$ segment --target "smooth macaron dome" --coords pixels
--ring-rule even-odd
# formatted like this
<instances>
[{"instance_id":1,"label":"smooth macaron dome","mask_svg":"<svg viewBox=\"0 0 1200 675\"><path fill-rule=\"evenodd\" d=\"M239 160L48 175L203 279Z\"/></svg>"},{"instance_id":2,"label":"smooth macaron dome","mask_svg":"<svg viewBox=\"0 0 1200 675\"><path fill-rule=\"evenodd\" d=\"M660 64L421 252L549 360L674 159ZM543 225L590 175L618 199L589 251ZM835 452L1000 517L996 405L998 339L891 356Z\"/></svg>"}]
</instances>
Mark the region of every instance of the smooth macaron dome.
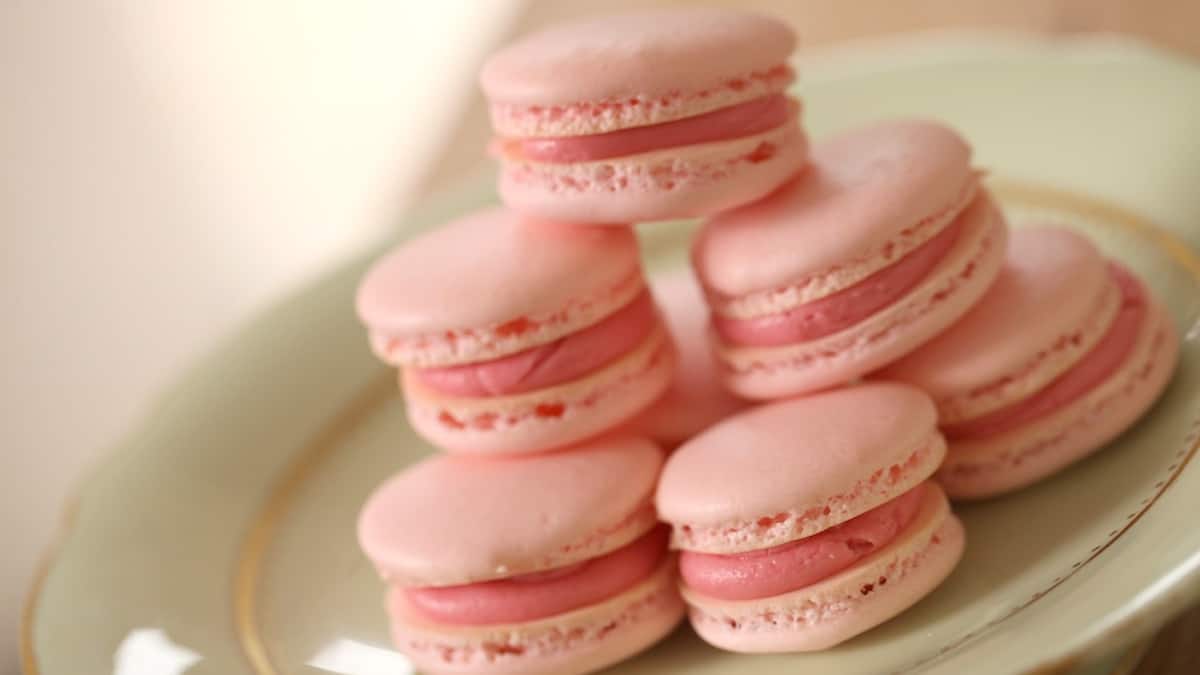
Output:
<instances>
[{"instance_id":1,"label":"smooth macaron dome","mask_svg":"<svg viewBox=\"0 0 1200 675\"><path fill-rule=\"evenodd\" d=\"M727 8L650 10L589 19L530 34L496 53L486 63L480 75L496 135L492 150L503 163L499 189L507 205L543 217L600 223L657 220L708 214L759 199L796 172L804 164L808 144L797 122L799 104L785 93L795 74L786 61L797 45L794 31L780 20Z\"/></svg>"},{"instance_id":2,"label":"smooth macaron dome","mask_svg":"<svg viewBox=\"0 0 1200 675\"><path fill-rule=\"evenodd\" d=\"M963 547L963 532L940 489L929 480L944 456L946 446L936 427L936 412L928 396L905 384L871 383L764 405L736 414L683 444L666 463L655 500L661 518L672 525L672 545L680 550L681 590L690 606L692 624L704 640L724 649L749 652L800 651L828 648L901 612L937 585L956 564Z\"/></svg>"},{"instance_id":3,"label":"smooth macaron dome","mask_svg":"<svg viewBox=\"0 0 1200 675\"><path fill-rule=\"evenodd\" d=\"M674 351L644 283L634 236L628 228L603 228L535 222L502 208L471 214L402 245L373 266L358 288L357 311L368 329L372 348L384 361L402 368L408 414L415 429L444 449L467 452L526 452L558 447L600 433L627 420L651 404L670 384Z\"/></svg>"},{"instance_id":4,"label":"smooth macaron dome","mask_svg":"<svg viewBox=\"0 0 1200 675\"><path fill-rule=\"evenodd\" d=\"M951 497L974 498L991 496L1026 486L1085 456L1119 434L1145 412L1163 390L1177 360L1178 346L1173 323L1141 282L1127 268L1105 258L1085 237L1066 229L1042 226L1014 230L1008 255L997 281L980 302L949 330L881 372L880 377L910 382L928 391L938 405L940 423L951 449L938 477Z\"/></svg>"},{"instance_id":5,"label":"smooth macaron dome","mask_svg":"<svg viewBox=\"0 0 1200 675\"><path fill-rule=\"evenodd\" d=\"M940 124L919 120L888 121L848 132L815 145L811 168L764 200L714 217L705 224L693 245L692 260L713 312L713 333L727 384L739 396L768 399L841 384L883 366L931 338L968 310L993 281L1003 259L1007 228L1001 212L979 183L979 175L970 165L970 148L956 132Z\"/></svg>"},{"instance_id":6,"label":"smooth macaron dome","mask_svg":"<svg viewBox=\"0 0 1200 675\"><path fill-rule=\"evenodd\" d=\"M610 437L565 451L501 459L464 455L437 455L391 478L372 495L360 513L358 533L362 549L390 586L387 607L396 644L428 672L589 672L639 651L667 634L684 614L675 586L674 561L667 551L667 535L657 522L651 501L663 453L651 441L630 437Z\"/></svg>"},{"instance_id":7,"label":"smooth macaron dome","mask_svg":"<svg viewBox=\"0 0 1200 675\"><path fill-rule=\"evenodd\" d=\"M638 419L635 428L666 447L672 448L728 416L746 407L749 403L730 394L721 383L707 337L708 311L700 288L689 268L681 268L670 273L650 279L651 289L676 348L677 365L672 382L666 393Z\"/></svg>"}]
</instances>

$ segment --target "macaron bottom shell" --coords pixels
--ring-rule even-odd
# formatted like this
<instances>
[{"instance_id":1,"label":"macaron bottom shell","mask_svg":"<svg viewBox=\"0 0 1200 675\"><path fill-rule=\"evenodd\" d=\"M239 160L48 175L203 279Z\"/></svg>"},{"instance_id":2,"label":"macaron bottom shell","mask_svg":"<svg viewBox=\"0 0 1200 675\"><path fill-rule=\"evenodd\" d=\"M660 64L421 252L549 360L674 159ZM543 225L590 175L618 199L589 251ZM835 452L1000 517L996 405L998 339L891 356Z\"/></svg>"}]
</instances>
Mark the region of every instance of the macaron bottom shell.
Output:
<instances>
[{"instance_id":1,"label":"macaron bottom shell","mask_svg":"<svg viewBox=\"0 0 1200 675\"><path fill-rule=\"evenodd\" d=\"M664 329L658 326L631 352L587 376L558 385L515 395L487 397L455 397L434 391L406 372L401 376L409 420L416 431L441 448L454 452L510 454L541 451L573 444L617 427L653 404L669 388L675 365L675 350Z\"/></svg>"},{"instance_id":2,"label":"macaron bottom shell","mask_svg":"<svg viewBox=\"0 0 1200 675\"><path fill-rule=\"evenodd\" d=\"M1115 438L1133 424L1152 406L1169 382L1178 359L1179 343L1175 325L1163 308L1146 295L1147 303L1142 326L1135 345L1122 366L1079 398L1017 428L982 438L950 441L946 460L936 477L953 499L980 499L1000 495L1032 484L1087 456Z\"/></svg>"},{"instance_id":3,"label":"macaron bottom shell","mask_svg":"<svg viewBox=\"0 0 1200 675\"><path fill-rule=\"evenodd\" d=\"M928 274L897 301L844 330L815 340L774 347L746 347L724 343L714 331L713 338L718 357L723 363L722 380L734 394L751 399L767 399L816 391L844 383L883 367L932 338L968 311L984 294L996 277L1004 260L1007 238L1007 223L993 200L985 194L978 197L959 217L963 221L954 245Z\"/></svg>"},{"instance_id":4,"label":"macaron bottom shell","mask_svg":"<svg viewBox=\"0 0 1200 675\"><path fill-rule=\"evenodd\" d=\"M668 554L649 578L618 595L597 604L538 620L512 624L484 626L455 626L428 621L410 607L396 589L389 601L393 642L424 673L460 673L573 675L592 672L616 663L648 648L668 635L683 618L686 610L677 590L676 557Z\"/></svg>"},{"instance_id":5,"label":"macaron bottom shell","mask_svg":"<svg viewBox=\"0 0 1200 675\"><path fill-rule=\"evenodd\" d=\"M945 493L931 484L918 515L906 529L889 544L843 572L810 586L777 596L743 601L719 601L683 587L681 592L689 606L690 623L702 639L719 648L737 652L758 653L815 651L830 648L886 621L913 605L940 584L958 564L965 546L965 533L961 522L950 512Z\"/></svg>"}]
</instances>

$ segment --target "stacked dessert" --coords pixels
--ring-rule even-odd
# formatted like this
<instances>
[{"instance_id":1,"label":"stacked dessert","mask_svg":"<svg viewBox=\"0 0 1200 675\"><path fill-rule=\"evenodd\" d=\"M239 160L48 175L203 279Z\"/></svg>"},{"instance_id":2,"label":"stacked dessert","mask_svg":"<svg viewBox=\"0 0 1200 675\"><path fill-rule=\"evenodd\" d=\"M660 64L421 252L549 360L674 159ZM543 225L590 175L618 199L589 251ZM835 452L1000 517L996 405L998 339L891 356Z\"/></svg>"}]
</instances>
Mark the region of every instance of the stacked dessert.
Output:
<instances>
[{"instance_id":1,"label":"stacked dessert","mask_svg":"<svg viewBox=\"0 0 1200 675\"><path fill-rule=\"evenodd\" d=\"M895 121L849 132L814 146L811 168L762 201L709 218L694 241L693 263L711 308L711 335L721 379L729 390L747 399L782 399L728 418L682 445L669 461L658 491L659 514L674 527L673 545L681 550L682 587L696 632L714 645L737 651L809 650L830 647L899 613L942 582L962 556L964 534L940 487L929 481L946 456L933 402L921 390L895 384L870 384L827 390L873 372L941 332L979 301L1002 267L1007 231L1005 220L971 168L969 145L951 130L932 122Z\"/></svg>"},{"instance_id":2,"label":"stacked dessert","mask_svg":"<svg viewBox=\"0 0 1200 675\"><path fill-rule=\"evenodd\" d=\"M378 356L398 369L412 428L444 451L386 480L364 507L358 527L361 546L390 587L386 604L396 645L427 672L584 673L616 663L664 638L687 612L696 631L712 645L738 651L800 651L835 645L905 610L945 579L960 559L966 538L946 498L986 496L1021 487L1085 455L1134 422L1164 388L1177 353L1174 327L1138 280L1074 235L1053 228L1010 235L1003 216L981 181L964 138L938 122L887 120L809 146L790 87L795 33L777 20L745 12L703 9L642 12L553 28L518 41L491 57L480 77L491 108L503 206L469 214L404 244L373 266L360 287L357 306ZM692 273L646 283L632 226L637 222L704 217L692 246Z\"/></svg>"}]
</instances>

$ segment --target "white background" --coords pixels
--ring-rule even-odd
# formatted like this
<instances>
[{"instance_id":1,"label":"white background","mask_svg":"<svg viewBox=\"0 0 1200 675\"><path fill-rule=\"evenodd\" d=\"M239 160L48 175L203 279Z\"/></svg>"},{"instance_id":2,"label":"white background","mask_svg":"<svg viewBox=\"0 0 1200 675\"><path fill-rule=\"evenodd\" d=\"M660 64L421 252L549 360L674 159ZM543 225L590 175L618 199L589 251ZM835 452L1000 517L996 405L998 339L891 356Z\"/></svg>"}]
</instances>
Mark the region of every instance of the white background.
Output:
<instances>
[{"instance_id":1,"label":"white background","mask_svg":"<svg viewBox=\"0 0 1200 675\"><path fill-rule=\"evenodd\" d=\"M119 438L174 373L258 307L383 233L414 197L422 172L446 141L474 87L474 64L503 31L516 9L512 0L439 0L431 4L392 0L206 0L202 2L6 0L0 3L0 306L3 325L0 341L0 534L5 542L0 560L0 673L16 672L16 620L32 564L53 533L61 500L90 461Z\"/></svg>"}]
</instances>

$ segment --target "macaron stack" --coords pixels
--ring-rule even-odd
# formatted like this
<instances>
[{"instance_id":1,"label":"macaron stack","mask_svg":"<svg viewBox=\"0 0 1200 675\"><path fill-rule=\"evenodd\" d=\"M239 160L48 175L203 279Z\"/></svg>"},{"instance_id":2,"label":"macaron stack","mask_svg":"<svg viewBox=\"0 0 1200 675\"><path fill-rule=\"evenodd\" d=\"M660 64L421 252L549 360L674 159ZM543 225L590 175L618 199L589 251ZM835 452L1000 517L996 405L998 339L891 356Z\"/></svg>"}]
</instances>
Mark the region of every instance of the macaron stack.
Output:
<instances>
[{"instance_id":1,"label":"macaron stack","mask_svg":"<svg viewBox=\"0 0 1200 675\"><path fill-rule=\"evenodd\" d=\"M665 456L656 440L671 446L744 404L720 387L707 366L690 379L676 380L677 341L689 362L708 366L704 301L690 278L651 294L643 274L632 222L713 214L763 197L796 174L807 160L807 141L798 122L799 103L784 92L795 76L786 61L796 45L793 31L775 20L737 11L691 10L604 19L536 34L494 55L482 73L497 135L491 149L502 165L500 191L506 206L469 214L404 244L375 264L360 285L356 304L375 354L398 369L411 427L444 451L390 478L371 496L360 515L358 540L389 588L385 604L395 642L424 672L583 673L605 667L654 644L684 619L675 555L668 552L669 528L659 523L652 500ZM668 302L669 329L656 306L656 295Z\"/></svg>"},{"instance_id":2,"label":"macaron stack","mask_svg":"<svg viewBox=\"0 0 1200 675\"><path fill-rule=\"evenodd\" d=\"M653 508L653 494L663 460L661 448L641 435L618 431L660 398L672 381L675 351L643 278L634 234L629 227L596 227L534 221L504 208L474 213L407 243L377 263L361 284L357 302L375 353L400 369L409 421L417 432L447 452L407 469L377 489L360 515L359 538L362 548L391 588L386 604L396 645L426 672L553 673L590 671L620 660L660 640L682 619L684 609L675 584L675 565Z\"/></svg>"},{"instance_id":3,"label":"macaron stack","mask_svg":"<svg viewBox=\"0 0 1200 675\"><path fill-rule=\"evenodd\" d=\"M661 640L687 615L698 635L716 647L749 653L830 648L900 613L933 590L955 569L965 546L964 530L946 497L987 497L1027 485L1087 454L1131 425L1162 393L1178 351L1172 324L1141 283L1076 235L1050 228L1013 234L972 164L969 144L950 127L924 120L884 121L809 145L792 96L794 31L772 18L727 9L657 10L585 21L530 35L492 55L480 76L496 134L489 150L499 162L502 207L471 213L402 245L371 267L356 300L374 353L398 369L411 427L442 451L387 480L369 499L358 521L361 547L389 586L385 605L396 645L427 673L585 673L611 665ZM688 217L705 218L693 241L690 272L647 282L632 225Z\"/></svg>"},{"instance_id":4,"label":"macaron stack","mask_svg":"<svg viewBox=\"0 0 1200 675\"><path fill-rule=\"evenodd\" d=\"M813 146L810 167L762 200L709 217L693 241L692 263L712 314L708 331L721 383L740 398L771 402L729 417L682 444L668 462L656 498L661 517L673 526L672 546L681 550L681 586L696 633L713 645L733 651L804 651L831 647L904 611L944 580L960 559L966 538L941 489L928 480L941 466L946 450L932 399L920 389L894 384L846 385L892 362L946 330L982 299L1002 267L1008 234L1006 221L970 164L970 146L953 130L934 122L901 120L856 129Z\"/></svg>"}]
</instances>

